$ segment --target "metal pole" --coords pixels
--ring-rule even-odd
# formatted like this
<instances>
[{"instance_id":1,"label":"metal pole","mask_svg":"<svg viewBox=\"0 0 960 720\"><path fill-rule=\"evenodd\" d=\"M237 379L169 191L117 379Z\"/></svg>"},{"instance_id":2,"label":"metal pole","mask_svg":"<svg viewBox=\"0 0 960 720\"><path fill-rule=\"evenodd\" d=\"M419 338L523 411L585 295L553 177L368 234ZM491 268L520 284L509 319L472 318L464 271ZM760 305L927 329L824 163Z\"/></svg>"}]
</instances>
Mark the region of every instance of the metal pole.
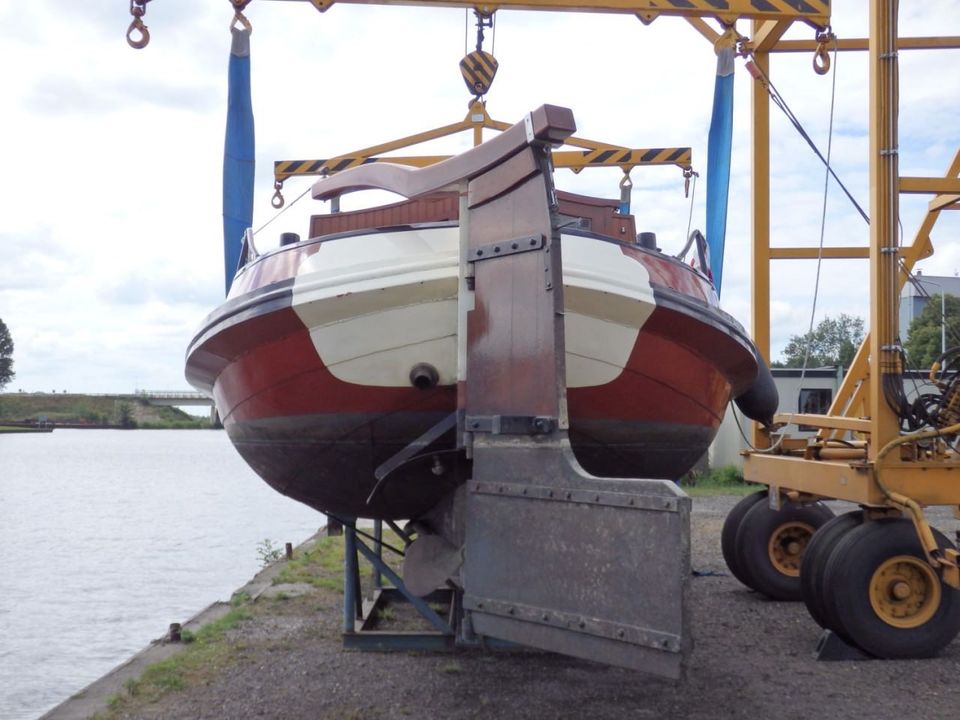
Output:
<instances>
[{"instance_id":1,"label":"metal pole","mask_svg":"<svg viewBox=\"0 0 960 720\"><path fill-rule=\"evenodd\" d=\"M374 535L375 539L374 548L376 556L382 561L383 557L383 545L382 541L383 533L383 520L377 519L374 525ZM373 580L375 589L380 589L383 587L382 574L377 566L373 564Z\"/></svg>"},{"instance_id":2,"label":"metal pole","mask_svg":"<svg viewBox=\"0 0 960 720\"><path fill-rule=\"evenodd\" d=\"M356 578L358 571L358 563L355 530L347 525L344 529L344 604L343 611L344 633L355 633L356 607Z\"/></svg>"}]
</instances>

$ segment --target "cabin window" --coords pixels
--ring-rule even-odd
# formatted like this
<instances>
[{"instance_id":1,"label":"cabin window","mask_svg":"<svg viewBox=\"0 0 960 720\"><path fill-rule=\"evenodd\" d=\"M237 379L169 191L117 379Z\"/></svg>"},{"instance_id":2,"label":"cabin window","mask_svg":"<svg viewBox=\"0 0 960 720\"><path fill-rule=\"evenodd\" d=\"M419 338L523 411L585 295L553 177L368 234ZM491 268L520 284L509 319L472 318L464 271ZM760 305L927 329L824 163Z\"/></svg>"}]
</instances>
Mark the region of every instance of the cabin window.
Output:
<instances>
[{"instance_id":1,"label":"cabin window","mask_svg":"<svg viewBox=\"0 0 960 720\"><path fill-rule=\"evenodd\" d=\"M799 394L799 412L809 414L825 414L829 409L832 399L832 390L828 388L802 388ZM812 426L800 425L799 428L802 431L813 431L818 428Z\"/></svg>"}]
</instances>

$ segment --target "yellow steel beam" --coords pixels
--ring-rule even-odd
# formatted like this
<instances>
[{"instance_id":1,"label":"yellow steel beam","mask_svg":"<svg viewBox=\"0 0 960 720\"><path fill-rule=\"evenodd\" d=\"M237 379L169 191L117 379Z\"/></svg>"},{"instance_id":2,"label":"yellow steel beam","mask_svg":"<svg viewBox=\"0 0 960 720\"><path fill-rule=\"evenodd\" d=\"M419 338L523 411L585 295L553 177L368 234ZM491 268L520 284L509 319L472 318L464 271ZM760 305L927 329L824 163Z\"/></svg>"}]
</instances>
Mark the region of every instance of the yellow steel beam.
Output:
<instances>
[{"instance_id":1,"label":"yellow steel beam","mask_svg":"<svg viewBox=\"0 0 960 720\"><path fill-rule=\"evenodd\" d=\"M870 463L807 460L799 457L753 454L744 459L744 479L771 485L783 490L792 490L869 505L884 505L887 498L873 480ZM960 464L956 461L942 462L912 462L893 465L883 464L883 482L890 491L908 496L922 505L960 505Z\"/></svg>"},{"instance_id":2,"label":"yellow steel beam","mask_svg":"<svg viewBox=\"0 0 960 720\"><path fill-rule=\"evenodd\" d=\"M898 38L897 43L898 50L929 49L960 49L960 36L945 36L941 37L930 37ZM820 45L814 40L781 40L769 49L773 52L809 52L816 51ZM864 38L860 39L841 39L836 40L837 49L841 51L864 51L869 49L869 40ZM829 49L833 51L833 42Z\"/></svg>"},{"instance_id":3,"label":"yellow steel beam","mask_svg":"<svg viewBox=\"0 0 960 720\"><path fill-rule=\"evenodd\" d=\"M911 177L905 176L900 178L899 185L899 193L920 194L955 194L960 193L960 178L952 177Z\"/></svg>"},{"instance_id":4,"label":"yellow steel beam","mask_svg":"<svg viewBox=\"0 0 960 720\"><path fill-rule=\"evenodd\" d=\"M900 424L895 412L885 400L883 377L902 371L900 355L895 344L898 334L899 261L897 224L899 209L898 183L899 175L898 153L897 76L898 61L896 51L897 24L896 3L889 0L870 0L869 96L870 142L869 148L870 208L870 374L871 440L868 458L873 459L878 449L899 435Z\"/></svg>"},{"instance_id":5,"label":"yellow steel beam","mask_svg":"<svg viewBox=\"0 0 960 720\"><path fill-rule=\"evenodd\" d=\"M820 257L827 259L863 259L869 257L869 247L825 247L821 249L809 247L804 248L798 247L778 247L770 249L770 259L816 259Z\"/></svg>"},{"instance_id":6,"label":"yellow steel beam","mask_svg":"<svg viewBox=\"0 0 960 720\"><path fill-rule=\"evenodd\" d=\"M636 149L608 146L586 151L557 151L552 153L553 163L556 168L572 169L576 172L589 167L619 167L626 171L639 166L660 165L675 165L684 169L691 167L692 153L691 148L666 148ZM291 177L328 175L361 165L375 163L390 163L418 167L425 167L450 158L448 155L398 156L374 157L355 155L328 159L306 160L286 160L274 162L274 175L276 180L283 181Z\"/></svg>"},{"instance_id":7,"label":"yellow steel beam","mask_svg":"<svg viewBox=\"0 0 960 720\"><path fill-rule=\"evenodd\" d=\"M743 475L747 481L764 483L783 490L795 490L824 497L841 499L878 506L884 502L884 495L874 483L868 467L835 461L815 461L797 457L756 454L751 454L744 458Z\"/></svg>"},{"instance_id":8,"label":"yellow steel beam","mask_svg":"<svg viewBox=\"0 0 960 720\"><path fill-rule=\"evenodd\" d=\"M497 0L490 2L471 0L307 0L320 11L325 11L337 3L346 4L413 5L427 7L451 7L475 9L484 14L489 14L501 9L535 10L634 14L648 21L659 16L696 17L714 17L729 23L738 18L789 20L801 20L817 27L824 27L830 23L831 0L807 0L800 2L785 0L772 0L761 2L754 0L596 0Z\"/></svg>"},{"instance_id":9,"label":"yellow steel beam","mask_svg":"<svg viewBox=\"0 0 960 720\"><path fill-rule=\"evenodd\" d=\"M503 131L511 126L507 123L491 119L482 101L473 101L464 120L342 155L334 158L305 160L282 160L274 163L274 179L279 182L295 176L318 176L330 174L365 164L383 162L422 167L447 159L448 155L400 156L383 157L383 154L471 129L474 133L474 144L482 142L482 129ZM583 151L561 151L553 153L555 167L569 168L577 172L587 167L619 167L627 171L637 166L652 165L675 165L683 169L692 168L692 148L628 148L573 136L566 139L566 145L583 148Z\"/></svg>"},{"instance_id":10,"label":"yellow steel beam","mask_svg":"<svg viewBox=\"0 0 960 720\"><path fill-rule=\"evenodd\" d=\"M775 45L789 27L791 23L780 20L767 20L755 26L751 46L754 52L759 51L765 52Z\"/></svg>"},{"instance_id":11,"label":"yellow steel beam","mask_svg":"<svg viewBox=\"0 0 960 720\"><path fill-rule=\"evenodd\" d=\"M756 347L768 364L770 360L770 255L770 98L764 83L755 80L751 85L751 103L753 119L751 126L751 295L751 331ZM769 53L757 50L754 54L754 61L766 78L770 76ZM756 447L764 447L769 444L769 440L755 421L752 425L752 444ZM760 23L753 21L753 34L758 31Z\"/></svg>"},{"instance_id":12,"label":"yellow steel beam","mask_svg":"<svg viewBox=\"0 0 960 720\"><path fill-rule=\"evenodd\" d=\"M928 207L928 212L934 212L945 209L960 209L960 195L940 195L931 200Z\"/></svg>"},{"instance_id":13,"label":"yellow steel beam","mask_svg":"<svg viewBox=\"0 0 960 720\"><path fill-rule=\"evenodd\" d=\"M869 419L818 414L800 413L784 413L775 415L774 423L787 423L801 425L806 425L823 428L865 433L870 431L870 423Z\"/></svg>"}]
</instances>

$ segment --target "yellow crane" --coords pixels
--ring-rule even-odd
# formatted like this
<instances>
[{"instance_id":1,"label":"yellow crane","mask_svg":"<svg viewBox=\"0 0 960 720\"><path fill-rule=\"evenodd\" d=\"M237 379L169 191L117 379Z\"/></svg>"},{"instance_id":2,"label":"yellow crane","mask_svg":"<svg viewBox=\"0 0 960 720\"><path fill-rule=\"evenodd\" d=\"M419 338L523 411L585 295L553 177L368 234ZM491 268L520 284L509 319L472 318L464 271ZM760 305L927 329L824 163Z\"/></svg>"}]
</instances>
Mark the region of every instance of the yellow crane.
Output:
<instances>
[{"instance_id":1,"label":"yellow crane","mask_svg":"<svg viewBox=\"0 0 960 720\"><path fill-rule=\"evenodd\" d=\"M900 38L897 26L898 0L870 0L870 38L837 40L830 31L830 1L742 0L499 0L490 4L456 0L301 0L324 12L336 3L468 8L487 18L500 9L607 13L632 16L647 25L662 17L681 17L712 44L733 38L740 54L750 58L755 69L751 92L752 333L761 352L769 359L772 261L818 257L817 249L772 246L770 232L770 59L775 53L811 53L816 71L828 72L831 51L869 51L870 104L870 246L832 248L821 252L824 258L860 258L870 261L870 331L827 414L778 416L775 428L753 428L753 446L744 459L744 478L769 488L746 498L730 514L723 529L723 552L735 575L757 591L783 599L803 599L818 622L852 645L879 657L923 657L937 652L960 632L960 565L954 544L929 526L923 508L933 505L951 506L960 513L960 457L955 447L960 428L960 382L941 377L938 412L921 427L904 432L904 408L898 402L902 388L903 362L897 327L898 292L916 262L932 253L930 233L941 212L960 207L960 150L940 177L904 177L899 174L898 97L898 52L908 50L948 50L960 48L959 37ZM403 139L329 159L278 162L274 168L278 192L284 180L298 174L326 174L377 159L383 153L449 133L472 129L478 143L484 128L504 129L505 125L490 119L479 95L463 121ZM671 163L690 171L688 148L632 149L584 141L579 152L558 156L558 165L576 169L593 164L615 164L625 169L648 162ZM920 193L932 196L928 211L910 246L900 246L897 229L899 194ZM130 43L140 48L150 39L143 18L148 0L131 0ZM858 504L859 510L833 519L820 501L835 498ZM817 428L814 439L791 438L781 431L788 422ZM783 40L784 33L797 22L810 26L812 39ZM394 162L422 166L442 157L390 158ZM238 13L250 0L231 0Z\"/></svg>"}]
</instances>

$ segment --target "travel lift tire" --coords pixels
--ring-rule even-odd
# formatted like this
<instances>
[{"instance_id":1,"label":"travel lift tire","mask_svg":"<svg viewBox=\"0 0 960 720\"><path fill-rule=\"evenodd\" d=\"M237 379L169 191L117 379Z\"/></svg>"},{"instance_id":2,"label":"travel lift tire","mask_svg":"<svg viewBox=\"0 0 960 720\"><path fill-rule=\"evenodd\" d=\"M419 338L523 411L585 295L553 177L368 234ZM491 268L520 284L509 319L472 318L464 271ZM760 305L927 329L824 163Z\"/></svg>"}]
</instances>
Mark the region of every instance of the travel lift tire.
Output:
<instances>
[{"instance_id":1,"label":"travel lift tire","mask_svg":"<svg viewBox=\"0 0 960 720\"><path fill-rule=\"evenodd\" d=\"M801 596L812 618L822 627L827 628L826 612L822 605L823 582L827 561L832 551L842 536L861 525L863 521L863 513L858 509L833 518L818 529L804 551L800 569L800 578Z\"/></svg>"},{"instance_id":2,"label":"travel lift tire","mask_svg":"<svg viewBox=\"0 0 960 720\"><path fill-rule=\"evenodd\" d=\"M733 562L728 564L732 572L748 587L775 600L796 601L801 599L800 576L800 564L806 547L818 529L833 517L833 512L821 502L806 504L783 501L780 510L772 510L767 503L755 501L743 514L737 526L733 544ZM732 512L727 521L733 523Z\"/></svg>"},{"instance_id":3,"label":"travel lift tire","mask_svg":"<svg viewBox=\"0 0 960 720\"><path fill-rule=\"evenodd\" d=\"M745 575L737 562L735 545L736 535L745 514L756 504L767 499L769 491L763 490L746 496L736 504L728 514L724 522L721 533L721 548L723 557L731 573L742 583L746 584Z\"/></svg>"},{"instance_id":4,"label":"travel lift tire","mask_svg":"<svg viewBox=\"0 0 960 720\"><path fill-rule=\"evenodd\" d=\"M943 583L938 573L927 561L912 522L904 518L887 518L864 523L843 535L828 554L819 600L828 627L844 639L873 656L890 659L923 658L934 656L954 639L960 630L960 591ZM934 528L933 532L939 548L953 548L952 543Z\"/></svg>"}]
</instances>

